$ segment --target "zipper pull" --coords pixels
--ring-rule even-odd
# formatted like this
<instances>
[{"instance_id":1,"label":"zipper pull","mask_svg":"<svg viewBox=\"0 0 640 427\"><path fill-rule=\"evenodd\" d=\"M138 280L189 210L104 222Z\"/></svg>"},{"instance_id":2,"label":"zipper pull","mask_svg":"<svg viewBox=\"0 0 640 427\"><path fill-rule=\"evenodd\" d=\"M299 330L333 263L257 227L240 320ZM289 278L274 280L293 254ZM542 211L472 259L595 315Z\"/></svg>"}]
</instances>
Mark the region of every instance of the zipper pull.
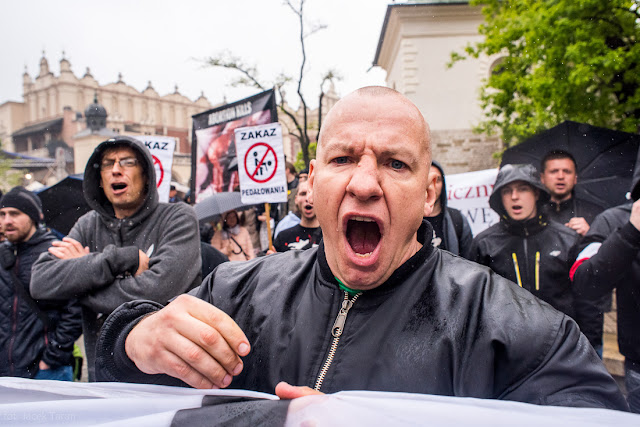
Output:
<instances>
[{"instance_id":1,"label":"zipper pull","mask_svg":"<svg viewBox=\"0 0 640 427\"><path fill-rule=\"evenodd\" d=\"M342 334L346 320L347 314L349 310L352 306L353 302L347 299L342 302L342 306L337 316L332 329L332 336L336 337L340 337Z\"/></svg>"}]
</instances>

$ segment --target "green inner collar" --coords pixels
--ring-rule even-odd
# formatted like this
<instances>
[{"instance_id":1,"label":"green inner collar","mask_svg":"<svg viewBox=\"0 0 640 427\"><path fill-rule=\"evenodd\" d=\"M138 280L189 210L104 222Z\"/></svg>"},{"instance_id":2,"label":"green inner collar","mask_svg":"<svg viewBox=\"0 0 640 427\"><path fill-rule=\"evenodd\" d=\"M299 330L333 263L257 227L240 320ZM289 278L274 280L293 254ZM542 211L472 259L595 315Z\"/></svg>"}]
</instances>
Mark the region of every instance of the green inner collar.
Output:
<instances>
[{"instance_id":1,"label":"green inner collar","mask_svg":"<svg viewBox=\"0 0 640 427\"><path fill-rule=\"evenodd\" d=\"M340 289L348 293L350 297L352 297L359 293L363 292L361 291L352 289L346 286L341 280L334 276L335 280L338 282L339 286Z\"/></svg>"}]
</instances>

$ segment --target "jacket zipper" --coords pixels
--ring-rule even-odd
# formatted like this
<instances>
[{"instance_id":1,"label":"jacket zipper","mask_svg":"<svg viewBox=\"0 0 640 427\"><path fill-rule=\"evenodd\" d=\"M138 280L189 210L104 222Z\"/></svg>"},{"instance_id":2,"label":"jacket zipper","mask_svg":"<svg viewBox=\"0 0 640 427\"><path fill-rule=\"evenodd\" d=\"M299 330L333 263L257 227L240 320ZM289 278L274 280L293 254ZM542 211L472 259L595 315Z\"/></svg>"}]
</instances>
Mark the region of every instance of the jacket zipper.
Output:
<instances>
[{"instance_id":1,"label":"jacket zipper","mask_svg":"<svg viewBox=\"0 0 640 427\"><path fill-rule=\"evenodd\" d=\"M536 291L540 291L540 285L539 281L540 275L539 277L540 263L540 252L536 250L535 269L535 287Z\"/></svg>"},{"instance_id":2,"label":"jacket zipper","mask_svg":"<svg viewBox=\"0 0 640 427\"><path fill-rule=\"evenodd\" d=\"M358 298L362 294L361 292L355 295L349 301L349 296L347 292L345 292L344 299L340 310L336 318L331 331L333 338L329 353L325 362L318 375L314 389L315 390L319 391L321 387L327 372L331 365L335 356L340 339L343 332L348 312Z\"/></svg>"},{"instance_id":3,"label":"jacket zipper","mask_svg":"<svg viewBox=\"0 0 640 427\"><path fill-rule=\"evenodd\" d=\"M13 347L15 342L15 338L17 326L17 317L18 299L17 295L14 295L13 305L12 310L12 318L11 337L8 348L8 354L9 372L13 377L15 369L13 361Z\"/></svg>"},{"instance_id":4,"label":"jacket zipper","mask_svg":"<svg viewBox=\"0 0 640 427\"><path fill-rule=\"evenodd\" d=\"M516 275L517 283L520 287L523 287L518 263L517 256L515 252L512 253L512 258L514 266L514 270Z\"/></svg>"},{"instance_id":5,"label":"jacket zipper","mask_svg":"<svg viewBox=\"0 0 640 427\"><path fill-rule=\"evenodd\" d=\"M12 354L16 336L17 327L18 311L19 299L17 294L14 294L13 304L12 311L12 316L11 337L8 348L8 353L9 371L12 376L15 371L15 367L13 361L13 354ZM17 275L18 274L19 262L20 261L17 256L17 252L14 248L14 255L16 255L16 260L13 268Z\"/></svg>"}]
</instances>

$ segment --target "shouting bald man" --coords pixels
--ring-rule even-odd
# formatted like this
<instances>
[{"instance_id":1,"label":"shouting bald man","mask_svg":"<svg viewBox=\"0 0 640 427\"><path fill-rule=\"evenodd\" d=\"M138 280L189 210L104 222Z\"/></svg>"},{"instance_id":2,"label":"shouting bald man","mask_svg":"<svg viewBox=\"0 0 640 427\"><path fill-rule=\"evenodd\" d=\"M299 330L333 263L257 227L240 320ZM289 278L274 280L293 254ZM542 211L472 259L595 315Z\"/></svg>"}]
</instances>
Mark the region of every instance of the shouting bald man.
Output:
<instances>
[{"instance_id":1,"label":"shouting bald man","mask_svg":"<svg viewBox=\"0 0 640 427\"><path fill-rule=\"evenodd\" d=\"M310 166L309 194L324 234L321 246L304 251L292 251L241 263L224 263L192 294L181 296L165 307L145 300L124 304L107 320L99 345L100 380L190 385L199 388L230 387L276 393L286 399L314 393L347 390L379 390L502 399L551 405L590 406L626 409L624 398L573 320L487 269L429 245L433 230L421 219L431 212L435 198L430 167L429 129L419 110L405 97L388 88L370 87L359 90L338 102L328 115L320 135L316 159Z\"/></svg>"}]
</instances>

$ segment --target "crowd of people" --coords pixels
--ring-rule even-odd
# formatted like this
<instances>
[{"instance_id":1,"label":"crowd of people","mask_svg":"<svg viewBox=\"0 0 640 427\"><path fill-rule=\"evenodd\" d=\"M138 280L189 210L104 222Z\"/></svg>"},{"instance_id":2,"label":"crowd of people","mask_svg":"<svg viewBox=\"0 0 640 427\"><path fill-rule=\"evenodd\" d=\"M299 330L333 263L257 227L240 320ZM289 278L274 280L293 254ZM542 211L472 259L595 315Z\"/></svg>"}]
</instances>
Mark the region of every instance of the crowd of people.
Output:
<instances>
[{"instance_id":1,"label":"crowd of people","mask_svg":"<svg viewBox=\"0 0 640 427\"><path fill-rule=\"evenodd\" d=\"M1 244L0 375L72 380L73 344L83 333L90 381L123 381L214 388L230 387L275 393L283 399L343 390L383 390L511 400L546 405L598 407L640 412L640 337L633 327L640 324L640 200L640 163L628 203L605 211L575 196L576 163L571 153L555 149L536 165L505 165L499 171L489 203L501 221L474 237L463 213L447 205L444 168L431 158L429 127L417 108L401 94L389 88L367 87L346 96L331 109L320 132L316 159L300 175L287 163L288 201L271 209L277 222L272 246L260 238L269 219L263 210L227 211L216 224L198 224L193 208L172 195L171 203L158 203L153 161L142 143L125 136L103 142L95 149L85 168L83 190L92 211L80 218L67 237L57 241L43 225L42 205L36 195L18 186L0 198L0 226L6 241ZM603 312L609 309L612 289L617 291L619 348L625 359L626 399L602 363Z\"/></svg>"}]
</instances>

